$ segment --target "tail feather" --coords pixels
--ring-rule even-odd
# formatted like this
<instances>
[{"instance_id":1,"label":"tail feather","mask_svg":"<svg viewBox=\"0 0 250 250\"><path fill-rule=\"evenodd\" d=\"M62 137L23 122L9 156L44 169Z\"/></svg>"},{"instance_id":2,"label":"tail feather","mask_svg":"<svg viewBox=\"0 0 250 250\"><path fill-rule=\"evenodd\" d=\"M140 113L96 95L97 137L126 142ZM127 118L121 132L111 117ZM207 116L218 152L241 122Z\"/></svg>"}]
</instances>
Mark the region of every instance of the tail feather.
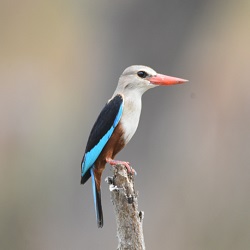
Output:
<instances>
[{"instance_id":1,"label":"tail feather","mask_svg":"<svg viewBox=\"0 0 250 250\"><path fill-rule=\"evenodd\" d=\"M103 227L103 216L101 200L101 190L98 191L97 188L94 173L94 169L93 166L90 170L92 182L92 187L94 199L95 208L97 224L98 227L101 228Z\"/></svg>"},{"instance_id":2,"label":"tail feather","mask_svg":"<svg viewBox=\"0 0 250 250\"><path fill-rule=\"evenodd\" d=\"M90 177L91 176L90 171L87 171L81 178L81 184L85 184L88 180Z\"/></svg>"}]
</instances>

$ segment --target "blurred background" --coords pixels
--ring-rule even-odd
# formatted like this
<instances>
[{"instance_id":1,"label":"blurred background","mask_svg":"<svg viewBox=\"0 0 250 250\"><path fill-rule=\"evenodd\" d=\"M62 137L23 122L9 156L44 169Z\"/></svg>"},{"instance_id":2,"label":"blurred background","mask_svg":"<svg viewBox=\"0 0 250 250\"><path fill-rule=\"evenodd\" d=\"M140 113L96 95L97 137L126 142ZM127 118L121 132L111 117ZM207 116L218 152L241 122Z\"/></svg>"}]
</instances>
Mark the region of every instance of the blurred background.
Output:
<instances>
[{"instance_id":1,"label":"blurred background","mask_svg":"<svg viewBox=\"0 0 250 250\"><path fill-rule=\"evenodd\" d=\"M115 219L107 183L102 182L102 195L104 214L104 229L97 229L90 181L84 186L80 186L80 165L90 131L98 114L115 89L119 76L128 65L141 64L150 66L160 73L190 79L188 84L170 87L160 87L149 91L143 97L143 107L139 129L130 143L119 155L117 159L129 161L137 172L136 187L139 192L139 207L145 212L144 235L147 249L196 250L245 250L250 248L250 70L250 4L249 0L231 1L133 0L121 1L116 0L92 1L88 0L40 1L13 1L1 0L0 5L0 207L0 250L111 249L116 249L117 245ZM112 173L107 166L103 178Z\"/></svg>"}]
</instances>

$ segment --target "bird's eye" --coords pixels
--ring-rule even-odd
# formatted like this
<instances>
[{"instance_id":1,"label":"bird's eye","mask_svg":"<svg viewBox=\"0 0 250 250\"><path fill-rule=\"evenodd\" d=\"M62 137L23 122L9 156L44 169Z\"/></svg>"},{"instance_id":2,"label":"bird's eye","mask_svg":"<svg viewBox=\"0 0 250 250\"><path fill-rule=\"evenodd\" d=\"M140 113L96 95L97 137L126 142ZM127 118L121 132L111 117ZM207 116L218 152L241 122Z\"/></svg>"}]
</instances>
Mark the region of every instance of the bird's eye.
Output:
<instances>
[{"instance_id":1,"label":"bird's eye","mask_svg":"<svg viewBox=\"0 0 250 250\"><path fill-rule=\"evenodd\" d=\"M140 78L145 78L149 75L144 71L138 71L137 74Z\"/></svg>"}]
</instances>

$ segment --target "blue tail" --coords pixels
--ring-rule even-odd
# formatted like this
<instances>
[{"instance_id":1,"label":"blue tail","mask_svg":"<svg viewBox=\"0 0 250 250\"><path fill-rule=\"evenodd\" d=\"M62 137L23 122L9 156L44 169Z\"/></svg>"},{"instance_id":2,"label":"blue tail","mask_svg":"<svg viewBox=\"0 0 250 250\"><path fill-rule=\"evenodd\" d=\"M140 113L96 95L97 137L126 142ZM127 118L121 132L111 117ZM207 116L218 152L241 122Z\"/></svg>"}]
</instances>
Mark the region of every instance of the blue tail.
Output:
<instances>
[{"instance_id":1,"label":"blue tail","mask_svg":"<svg viewBox=\"0 0 250 250\"><path fill-rule=\"evenodd\" d=\"M101 228L102 226L103 228L103 216L101 200L101 189L99 192L97 189L94 173L94 168L93 166L90 170L92 182L93 197L94 197L95 210L97 223L97 226Z\"/></svg>"}]
</instances>

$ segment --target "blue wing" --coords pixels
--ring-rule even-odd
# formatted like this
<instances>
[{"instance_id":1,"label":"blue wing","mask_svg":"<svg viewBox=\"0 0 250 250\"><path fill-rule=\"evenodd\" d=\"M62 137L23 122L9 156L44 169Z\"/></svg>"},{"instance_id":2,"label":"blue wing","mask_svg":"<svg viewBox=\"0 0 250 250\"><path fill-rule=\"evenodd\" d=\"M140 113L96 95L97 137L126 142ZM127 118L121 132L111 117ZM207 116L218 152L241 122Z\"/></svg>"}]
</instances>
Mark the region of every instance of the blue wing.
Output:
<instances>
[{"instance_id":1,"label":"blue wing","mask_svg":"<svg viewBox=\"0 0 250 250\"><path fill-rule=\"evenodd\" d=\"M102 151L104 147L113 133L115 128L119 122L121 118L123 110L124 101L122 95L116 95L113 99L108 102L103 109L97 119L91 131L86 148L81 167L81 174L82 178L81 183L83 184L89 179L90 175L90 168L91 168Z\"/></svg>"}]
</instances>

